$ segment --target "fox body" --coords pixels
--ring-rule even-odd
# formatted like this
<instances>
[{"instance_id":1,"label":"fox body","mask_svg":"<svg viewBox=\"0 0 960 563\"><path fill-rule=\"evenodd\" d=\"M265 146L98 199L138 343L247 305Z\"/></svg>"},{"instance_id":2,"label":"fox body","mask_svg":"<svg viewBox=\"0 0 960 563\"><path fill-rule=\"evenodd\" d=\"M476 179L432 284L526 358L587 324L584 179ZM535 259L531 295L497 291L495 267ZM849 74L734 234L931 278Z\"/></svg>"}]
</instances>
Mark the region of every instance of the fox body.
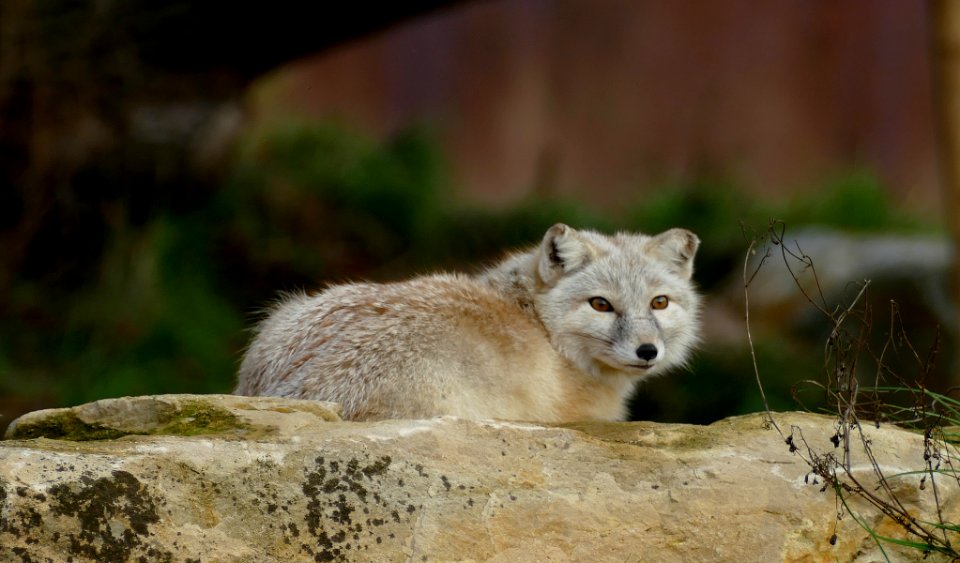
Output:
<instances>
[{"instance_id":1,"label":"fox body","mask_svg":"<svg viewBox=\"0 0 960 563\"><path fill-rule=\"evenodd\" d=\"M358 283L333 286L315 295L297 294L286 297L260 324L240 366L236 394L282 396L339 402L346 420L431 417L437 415L553 422L581 420L622 420L626 414L626 402L638 381L684 363L697 339L700 300L690 280L699 239L689 231L675 228L655 236L621 233L611 237L558 224L548 230L539 246L512 255L479 275L437 274L389 284Z\"/></svg>"}]
</instances>

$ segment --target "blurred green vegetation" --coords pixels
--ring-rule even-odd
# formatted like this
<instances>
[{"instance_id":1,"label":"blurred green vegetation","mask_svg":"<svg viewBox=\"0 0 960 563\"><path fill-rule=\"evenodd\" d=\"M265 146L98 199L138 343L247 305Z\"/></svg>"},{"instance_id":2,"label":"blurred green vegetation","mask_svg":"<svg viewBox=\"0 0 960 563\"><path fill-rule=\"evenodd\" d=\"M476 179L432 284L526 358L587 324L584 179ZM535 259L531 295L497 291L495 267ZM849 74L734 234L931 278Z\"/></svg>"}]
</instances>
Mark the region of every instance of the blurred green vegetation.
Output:
<instances>
[{"instance_id":1,"label":"blurred green vegetation","mask_svg":"<svg viewBox=\"0 0 960 563\"><path fill-rule=\"evenodd\" d=\"M680 185L668 185L625 205L618 213L601 212L574 201L535 198L499 211L468 206L449 189L443 156L427 130L409 130L381 144L329 123L295 123L251 134L238 145L229 172L216 189L196 197L193 206L166 205L161 197L142 221L113 223L92 269L78 286L65 290L46 279L18 278L8 297L10 314L0 320L0 397L17 397L28 404L69 405L112 396L180 392L230 392L239 358L257 311L283 291L357 278L384 280L440 268L475 269L505 250L537 242L550 225L561 220L577 227L655 232L678 225L692 229L703 239L696 278L707 293L737 273L746 243L740 223L762 228L774 216L793 226L814 223L861 231L917 230L922 224L892 207L876 177L861 169L844 175L788 206L761 205L725 179L706 178ZM762 408L746 350L717 350L706 344L688 372L646 383L634 404L634 416L652 420L702 422ZM792 351L790 342L769 340L757 344L760 362L775 378L767 383L774 408L794 408L787 391L794 378L817 377L823 361L809 351Z\"/></svg>"}]
</instances>

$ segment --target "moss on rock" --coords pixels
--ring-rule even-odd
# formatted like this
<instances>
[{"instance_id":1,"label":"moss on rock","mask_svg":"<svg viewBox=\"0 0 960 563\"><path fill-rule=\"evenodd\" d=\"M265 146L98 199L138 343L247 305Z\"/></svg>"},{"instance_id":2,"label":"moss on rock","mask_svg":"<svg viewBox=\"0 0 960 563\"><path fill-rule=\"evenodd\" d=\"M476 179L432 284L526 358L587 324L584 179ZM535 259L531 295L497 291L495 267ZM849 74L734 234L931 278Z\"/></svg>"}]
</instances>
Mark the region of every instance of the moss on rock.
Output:
<instances>
[{"instance_id":1,"label":"moss on rock","mask_svg":"<svg viewBox=\"0 0 960 563\"><path fill-rule=\"evenodd\" d=\"M100 440L114 439L130 433L97 424L86 423L80 420L74 412L65 409L60 412L53 413L49 416L40 419L27 421L15 426L8 434L8 439L30 439L42 437L75 441Z\"/></svg>"},{"instance_id":2,"label":"moss on rock","mask_svg":"<svg viewBox=\"0 0 960 563\"><path fill-rule=\"evenodd\" d=\"M205 434L215 434L249 430L250 426L230 409L199 397L188 396L161 400L153 398L142 398L110 399L98 402L94 410L85 405L79 407L38 411L21 417L8 428L6 439L28 439L43 438L73 441L109 440L129 435L167 435L190 436ZM115 416L119 413L130 412L131 408L138 411L136 417Z\"/></svg>"},{"instance_id":3,"label":"moss on rock","mask_svg":"<svg viewBox=\"0 0 960 563\"><path fill-rule=\"evenodd\" d=\"M248 429L249 425L243 422L239 417L229 410L201 400L189 400L181 403L171 419L164 425L150 432L148 434L189 436L201 434L222 433L231 431Z\"/></svg>"}]
</instances>

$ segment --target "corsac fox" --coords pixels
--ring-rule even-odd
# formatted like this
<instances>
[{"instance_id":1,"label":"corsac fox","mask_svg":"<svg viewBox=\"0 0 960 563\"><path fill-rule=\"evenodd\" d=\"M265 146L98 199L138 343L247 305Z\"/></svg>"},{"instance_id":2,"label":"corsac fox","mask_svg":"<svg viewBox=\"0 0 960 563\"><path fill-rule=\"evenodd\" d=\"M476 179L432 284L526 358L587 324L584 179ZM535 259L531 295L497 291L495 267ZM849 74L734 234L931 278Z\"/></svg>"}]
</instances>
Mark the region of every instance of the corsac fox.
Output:
<instances>
[{"instance_id":1,"label":"corsac fox","mask_svg":"<svg viewBox=\"0 0 960 563\"><path fill-rule=\"evenodd\" d=\"M241 364L235 394L280 396L338 402L347 421L451 415L474 419L494 418L546 422L625 419L627 400L639 380L685 363L698 337L700 300L691 280L699 239L690 231L675 228L655 236L622 233L610 236L557 224L550 228L538 246L513 254L479 275L436 274L388 284L356 283L333 286L315 295L289 294L259 326Z\"/></svg>"}]
</instances>

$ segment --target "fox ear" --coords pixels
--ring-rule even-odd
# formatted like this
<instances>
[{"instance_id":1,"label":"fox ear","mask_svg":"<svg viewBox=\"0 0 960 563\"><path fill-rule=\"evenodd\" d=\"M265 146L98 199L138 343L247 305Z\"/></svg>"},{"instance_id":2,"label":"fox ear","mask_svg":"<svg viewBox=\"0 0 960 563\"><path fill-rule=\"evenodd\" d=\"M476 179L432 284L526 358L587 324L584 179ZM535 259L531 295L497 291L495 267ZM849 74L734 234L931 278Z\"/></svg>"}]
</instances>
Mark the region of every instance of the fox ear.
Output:
<instances>
[{"instance_id":1,"label":"fox ear","mask_svg":"<svg viewBox=\"0 0 960 563\"><path fill-rule=\"evenodd\" d=\"M538 275L543 283L551 285L563 275L577 269L592 259L594 252L590 244L582 238L576 230L562 223L556 223L546 233L541 244L538 266Z\"/></svg>"},{"instance_id":2,"label":"fox ear","mask_svg":"<svg viewBox=\"0 0 960 563\"><path fill-rule=\"evenodd\" d=\"M674 228L655 236L654 241L656 251L670 264L673 271L682 277L688 279L693 275L693 260L700 243L699 238L691 231L680 228Z\"/></svg>"}]
</instances>

